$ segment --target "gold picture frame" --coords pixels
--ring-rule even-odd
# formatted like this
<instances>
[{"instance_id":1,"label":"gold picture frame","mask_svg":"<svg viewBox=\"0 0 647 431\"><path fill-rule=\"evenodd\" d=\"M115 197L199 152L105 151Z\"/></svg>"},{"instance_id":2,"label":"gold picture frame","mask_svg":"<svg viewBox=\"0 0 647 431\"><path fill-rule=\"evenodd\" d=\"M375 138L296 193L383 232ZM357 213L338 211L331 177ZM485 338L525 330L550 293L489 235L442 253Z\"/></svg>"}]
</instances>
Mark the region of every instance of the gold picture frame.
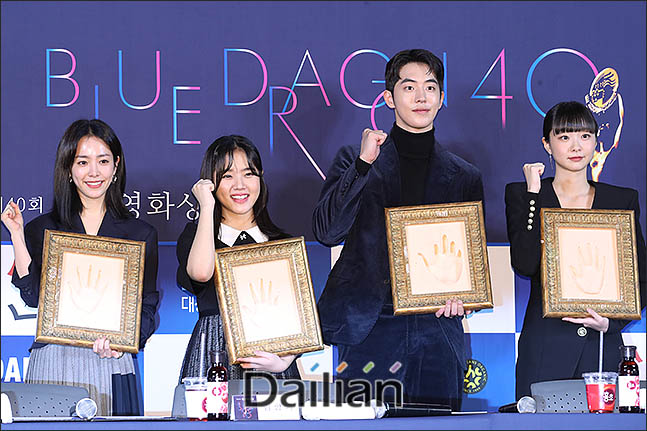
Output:
<instances>
[{"instance_id":1,"label":"gold picture frame","mask_svg":"<svg viewBox=\"0 0 647 431\"><path fill-rule=\"evenodd\" d=\"M586 309L591 308L602 316L623 319L641 319L634 210L605 210L541 208L542 272L543 317L588 317Z\"/></svg>"},{"instance_id":2,"label":"gold picture frame","mask_svg":"<svg viewBox=\"0 0 647 431\"><path fill-rule=\"evenodd\" d=\"M385 208L385 213L394 315L426 313L432 313L444 307L448 299L461 299L465 309L472 310L494 308L489 270L482 202L467 202L403 207Z\"/></svg>"},{"instance_id":3,"label":"gold picture frame","mask_svg":"<svg viewBox=\"0 0 647 431\"><path fill-rule=\"evenodd\" d=\"M92 347L96 339L103 336L108 337L112 349L127 352L138 353L139 343L145 252L145 242L49 230L45 230L36 337L36 342Z\"/></svg>"},{"instance_id":4,"label":"gold picture frame","mask_svg":"<svg viewBox=\"0 0 647 431\"><path fill-rule=\"evenodd\" d=\"M216 250L215 266L216 270L215 283L230 362L239 363L239 358L254 356L254 351L260 350L282 355L302 353L324 349L319 319L303 237L230 247Z\"/></svg>"}]
</instances>

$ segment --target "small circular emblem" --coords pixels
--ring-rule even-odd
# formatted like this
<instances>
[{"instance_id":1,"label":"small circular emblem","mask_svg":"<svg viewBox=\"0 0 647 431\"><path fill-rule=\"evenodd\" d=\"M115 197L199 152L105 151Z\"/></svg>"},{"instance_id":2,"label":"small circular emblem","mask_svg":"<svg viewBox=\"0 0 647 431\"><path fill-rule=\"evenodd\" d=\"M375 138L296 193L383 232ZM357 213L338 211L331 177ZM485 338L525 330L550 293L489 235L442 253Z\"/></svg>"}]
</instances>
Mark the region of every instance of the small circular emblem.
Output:
<instances>
[{"instance_id":1,"label":"small circular emblem","mask_svg":"<svg viewBox=\"0 0 647 431\"><path fill-rule=\"evenodd\" d=\"M588 108L595 113L599 113L603 112L614 103L617 97L617 93L619 86L619 80L618 73L612 68L606 68L600 71L593 81L590 88L589 93L585 98Z\"/></svg>"},{"instance_id":2,"label":"small circular emblem","mask_svg":"<svg viewBox=\"0 0 647 431\"><path fill-rule=\"evenodd\" d=\"M480 361L473 359L467 359L467 370L464 379L464 393L471 394L479 392L486 386L488 377L486 368Z\"/></svg>"},{"instance_id":3,"label":"small circular emblem","mask_svg":"<svg viewBox=\"0 0 647 431\"><path fill-rule=\"evenodd\" d=\"M605 390L603 394L603 400L606 405L611 405L615 403L615 393L613 389L610 388Z\"/></svg>"},{"instance_id":4,"label":"small circular emblem","mask_svg":"<svg viewBox=\"0 0 647 431\"><path fill-rule=\"evenodd\" d=\"M577 330L577 334L581 337L583 337L587 335L587 329L584 327L579 327Z\"/></svg>"}]
</instances>

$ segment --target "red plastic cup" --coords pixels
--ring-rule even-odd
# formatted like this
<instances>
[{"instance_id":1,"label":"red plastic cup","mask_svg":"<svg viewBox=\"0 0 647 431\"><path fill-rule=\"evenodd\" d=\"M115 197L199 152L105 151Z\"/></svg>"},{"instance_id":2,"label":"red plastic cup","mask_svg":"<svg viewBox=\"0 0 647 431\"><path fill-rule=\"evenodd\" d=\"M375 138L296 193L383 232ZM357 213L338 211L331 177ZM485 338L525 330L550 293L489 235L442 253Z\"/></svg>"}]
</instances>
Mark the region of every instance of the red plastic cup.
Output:
<instances>
[{"instance_id":1,"label":"red plastic cup","mask_svg":"<svg viewBox=\"0 0 647 431\"><path fill-rule=\"evenodd\" d=\"M581 374L585 380L588 408L591 413L612 413L616 402L616 386L617 372L592 372Z\"/></svg>"}]
</instances>

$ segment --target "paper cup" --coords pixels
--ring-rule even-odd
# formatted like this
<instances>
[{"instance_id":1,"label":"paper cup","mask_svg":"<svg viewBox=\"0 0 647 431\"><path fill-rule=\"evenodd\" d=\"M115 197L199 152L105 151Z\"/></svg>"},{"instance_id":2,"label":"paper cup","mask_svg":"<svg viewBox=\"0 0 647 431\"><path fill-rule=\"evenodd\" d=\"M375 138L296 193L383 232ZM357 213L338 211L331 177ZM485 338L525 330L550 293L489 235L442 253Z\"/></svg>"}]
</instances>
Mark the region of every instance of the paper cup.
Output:
<instances>
[{"instance_id":1,"label":"paper cup","mask_svg":"<svg viewBox=\"0 0 647 431\"><path fill-rule=\"evenodd\" d=\"M181 381L185 386L185 400L188 419L207 419L207 409L206 405L208 392L207 389L207 381L206 377L186 377Z\"/></svg>"}]
</instances>

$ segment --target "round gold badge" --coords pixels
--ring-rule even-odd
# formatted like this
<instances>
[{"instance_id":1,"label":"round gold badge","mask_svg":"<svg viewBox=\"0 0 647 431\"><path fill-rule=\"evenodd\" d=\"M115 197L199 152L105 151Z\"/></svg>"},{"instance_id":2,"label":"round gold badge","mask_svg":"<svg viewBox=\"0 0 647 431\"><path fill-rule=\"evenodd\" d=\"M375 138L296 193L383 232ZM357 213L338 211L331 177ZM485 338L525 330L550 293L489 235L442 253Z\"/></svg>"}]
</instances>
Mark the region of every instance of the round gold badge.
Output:
<instances>
[{"instance_id":1,"label":"round gold badge","mask_svg":"<svg viewBox=\"0 0 647 431\"><path fill-rule=\"evenodd\" d=\"M588 108L595 113L599 113L604 111L613 104L616 99L619 85L619 78L617 72L612 68L608 67L599 72L593 81L590 88L589 93L585 98Z\"/></svg>"},{"instance_id":2,"label":"round gold badge","mask_svg":"<svg viewBox=\"0 0 647 431\"><path fill-rule=\"evenodd\" d=\"M487 382L488 376L486 368L480 361L473 359L467 359L467 370L464 379L464 392L470 394L480 392L485 386Z\"/></svg>"}]
</instances>

